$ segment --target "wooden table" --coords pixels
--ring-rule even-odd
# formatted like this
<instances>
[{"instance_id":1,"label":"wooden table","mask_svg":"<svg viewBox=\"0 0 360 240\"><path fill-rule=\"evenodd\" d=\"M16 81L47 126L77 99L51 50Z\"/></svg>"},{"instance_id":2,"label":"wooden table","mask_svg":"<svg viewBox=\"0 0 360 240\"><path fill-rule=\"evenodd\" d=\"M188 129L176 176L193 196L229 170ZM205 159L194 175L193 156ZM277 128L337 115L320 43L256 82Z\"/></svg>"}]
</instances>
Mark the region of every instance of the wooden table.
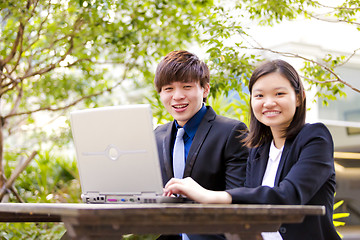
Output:
<instances>
[{"instance_id":1,"label":"wooden table","mask_svg":"<svg viewBox=\"0 0 360 240\"><path fill-rule=\"evenodd\" d=\"M0 203L0 222L64 222L68 236L74 239L119 239L122 235L130 233L139 234L174 234L183 232L190 233L200 233L213 234L226 233L227 238L239 239L262 239L261 232L268 232L277 231L282 223L301 223L306 215L325 215L325 208L321 206L270 205L214 204L90 204L29 203Z\"/></svg>"}]
</instances>

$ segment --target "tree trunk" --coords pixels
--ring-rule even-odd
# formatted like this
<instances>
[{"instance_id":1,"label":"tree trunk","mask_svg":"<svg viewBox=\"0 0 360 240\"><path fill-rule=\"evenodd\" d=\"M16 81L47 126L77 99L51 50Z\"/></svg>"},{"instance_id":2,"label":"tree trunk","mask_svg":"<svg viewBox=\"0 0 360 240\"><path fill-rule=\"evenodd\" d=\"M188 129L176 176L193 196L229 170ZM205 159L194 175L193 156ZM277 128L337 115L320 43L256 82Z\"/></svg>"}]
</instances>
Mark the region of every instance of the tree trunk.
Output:
<instances>
[{"instance_id":1,"label":"tree trunk","mask_svg":"<svg viewBox=\"0 0 360 240\"><path fill-rule=\"evenodd\" d=\"M3 176L4 174L3 157L3 120L1 115L0 117L0 189L2 188L4 184L4 180Z\"/></svg>"}]
</instances>

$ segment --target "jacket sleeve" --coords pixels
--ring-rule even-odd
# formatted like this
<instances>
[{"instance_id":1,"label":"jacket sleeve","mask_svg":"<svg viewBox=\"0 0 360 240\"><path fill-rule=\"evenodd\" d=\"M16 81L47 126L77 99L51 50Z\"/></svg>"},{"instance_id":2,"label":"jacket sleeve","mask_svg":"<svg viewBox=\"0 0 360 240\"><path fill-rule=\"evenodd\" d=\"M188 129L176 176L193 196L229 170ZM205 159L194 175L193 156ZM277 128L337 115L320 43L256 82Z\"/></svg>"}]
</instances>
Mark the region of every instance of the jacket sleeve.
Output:
<instances>
[{"instance_id":1,"label":"jacket sleeve","mask_svg":"<svg viewBox=\"0 0 360 240\"><path fill-rule=\"evenodd\" d=\"M334 173L333 148L333 143L331 135L327 128L322 124L310 124L302 129L291 145L287 154L283 160L285 161L281 173L279 182L275 187L271 188L267 186L257 186L231 189L226 191L232 196L233 203L285 204L307 204L326 183ZM257 169L251 169L251 161L255 161L253 154L250 154L247 176L247 180L251 180L252 174Z\"/></svg>"},{"instance_id":2,"label":"jacket sleeve","mask_svg":"<svg viewBox=\"0 0 360 240\"><path fill-rule=\"evenodd\" d=\"M238 187L243 187L244 185L246 174L246 167L248 155L248 148L244 146L241 140L246 137L248 131L246 125L241 122L235 125L230 134L226 143L224 152L225 156L225 175L226 189L230 189Z\"/></svg>"}]
</instances>

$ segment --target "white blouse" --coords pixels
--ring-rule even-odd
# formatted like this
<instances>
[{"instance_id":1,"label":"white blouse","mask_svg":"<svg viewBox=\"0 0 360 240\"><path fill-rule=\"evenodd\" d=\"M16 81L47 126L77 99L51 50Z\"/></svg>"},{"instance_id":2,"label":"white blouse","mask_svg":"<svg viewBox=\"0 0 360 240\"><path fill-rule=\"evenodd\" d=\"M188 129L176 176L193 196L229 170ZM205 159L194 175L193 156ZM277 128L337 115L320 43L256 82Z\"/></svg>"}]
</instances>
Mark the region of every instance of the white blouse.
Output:
<instances>
[{"instance_id":1,"label":"white blouse","mask_svg":"<svg viewBox=\"0 0 360 240\"><path fill-rule=\"evenodd\" d=\"M283 149L283 147L280 149L276 148L274 144L274 140L273 142L272 140L269 153L269 158L267 164L267 166L265 172L262 182L262 186L265 186L274 187L276 175L278 168ZM279 232L278 231L276 232L262 232L261 234L264 240L282 240L282 238Z\"/></svg>"},{"instance_id":2,"label":"white blouse","mask_svg":"<svg viewBox=\"0 0 360 240\"><path fill-rule=\"evenodd\" d=\"M273 140L271 143L269 154L269 158L267 164L266 170L263 178L262 185L263 186L275 187L274 186L275 180L277 171L282 153L283 149L283 146L281 149L277 149L275 146Z\"/></svg>"}]
</instances>

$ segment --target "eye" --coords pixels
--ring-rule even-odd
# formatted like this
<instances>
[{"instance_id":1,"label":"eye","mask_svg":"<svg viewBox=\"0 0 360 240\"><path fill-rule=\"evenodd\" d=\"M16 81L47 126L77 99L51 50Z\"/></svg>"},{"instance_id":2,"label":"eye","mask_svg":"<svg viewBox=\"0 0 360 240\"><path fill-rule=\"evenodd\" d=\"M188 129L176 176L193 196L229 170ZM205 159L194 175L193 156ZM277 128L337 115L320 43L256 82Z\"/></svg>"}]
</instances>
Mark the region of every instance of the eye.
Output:
<instances>
[{"instance_id":1,"label":"eye","mask_svg":"<svg viewBox=\"0 0 360 240\"><path fill-rule=\"evenodd\" d=\"M255 93L254 98L260 98L264 96L261 94L256 94Z\"/></svg>"},{"instance_id":2,"label":"eye","mask_svg":"<svg viewBox=\"0 0 360 240\"><path fill-rule=\"evenodd\" d=\"M184 87L185 89L189 89L193 86L189 85L185 85Z\"/></svg>"},{"instance_id":3,"label":"eye","mask_svg":"<svg viewBox=\"0 0 360 240\"><path fill-rule=\"evenodd\" d=\"M163 89L161 90L166 91L170 91L174 88L168 86L167 87L163 87Z\"/></svg>"},{"instance_id":4,"label":"eye","mask_svg":"<svg viewBox=\"0 0 360 240\"><path fill-rule=\"evenodd\" d=\"M278 96L285 95L287 93L283 92L279 92L275 94Z\"/></svg>"}]
</instances>

